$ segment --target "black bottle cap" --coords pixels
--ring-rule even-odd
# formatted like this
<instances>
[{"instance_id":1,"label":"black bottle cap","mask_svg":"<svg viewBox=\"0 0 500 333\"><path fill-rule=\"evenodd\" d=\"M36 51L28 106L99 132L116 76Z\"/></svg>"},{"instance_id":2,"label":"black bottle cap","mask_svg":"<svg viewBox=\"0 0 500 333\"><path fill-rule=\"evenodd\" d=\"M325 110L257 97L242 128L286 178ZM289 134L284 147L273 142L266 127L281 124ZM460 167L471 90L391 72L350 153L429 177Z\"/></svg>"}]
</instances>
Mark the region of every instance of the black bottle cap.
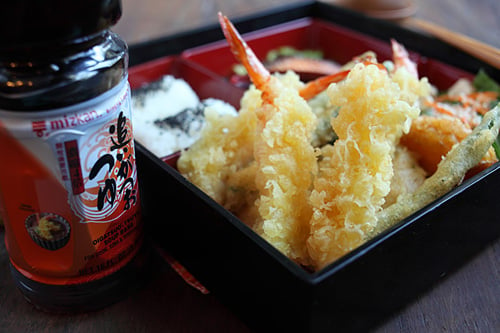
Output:
<instances>
[{"instance_id":1,"label":"black bottle cap","mask_svg":"<svg viewBox=\"0 0 500 333\"><path fill-rule=\"evenodd\" d=\"M26 47L44 44L53 44L63 41L73 40L92 35L110 27L118 21L122 14L121 0L11 0L2 2L0 6L0 50L11 49L19 47Z\"/></svg>"}]
</instances>

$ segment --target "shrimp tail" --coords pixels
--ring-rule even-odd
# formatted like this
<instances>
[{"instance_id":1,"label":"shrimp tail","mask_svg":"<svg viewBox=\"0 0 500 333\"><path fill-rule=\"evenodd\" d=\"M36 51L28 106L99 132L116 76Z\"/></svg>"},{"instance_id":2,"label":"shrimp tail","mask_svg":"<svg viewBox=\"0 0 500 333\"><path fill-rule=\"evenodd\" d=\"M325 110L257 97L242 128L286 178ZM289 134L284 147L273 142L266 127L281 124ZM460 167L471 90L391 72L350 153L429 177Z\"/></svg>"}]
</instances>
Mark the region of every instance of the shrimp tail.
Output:
<instances>
[{"instance_id":1,"label":"shrimp tail","mask_svg":"<svg viewBox=\"0 0 500 333\"><path fill-rule=\"evenodd\" d=\"M241 36L229 19L220 12L218 14L219 22L225 37L228 42L233 53L246 69L252 82L259 90L264 91L264 87L270 79L271 75L270 73L260 61L255 54L242 38Z\"/></svg>"},{"instance_id":2,"label":"shrimp tail","mask_svg":"<svg viewBox=\"0 0 500 333\"><path fill-rule=\"evenodd\" d=\"M395 40L391 38L391 43L393 54L393 60L396 69L401 68L405 68L413 76L418 79L419 76L416 63L411 60L408 52L404 46L400 44Z\"/></svg>"},{"instance_id":3,"label":"shrimp tail","mask_svg":"<svg viewBox=\"0 0 500 333\"><path fill-rule=\"evenodd\" d=\"M299 92L300 96L306 100L308 100L312 98L318 94L326 89L331 83L335 83L340 81L346 78L350 71L351 70L346 70L329 75L321 77L315 80L309 82L302 88L301 88Z\"/></svg>"},{"instance_id":4,"label":"shrimp tail","mask_svg":"<svg viewBox=\"0 0 500 333\"><path fill-rule=\"evenodd\" d=\"M330 75L324 76L312 81L308 82L299 92L300 96L306 100L309 100L323 91L327 89L330 84L339 82L345 79L349 73L351 69L347 69ZM372 64L377 66L380 70L386 70L384 66L381 64L366 60L360 61L360 62L366 65Z\"/></svg>"}]
</instances>

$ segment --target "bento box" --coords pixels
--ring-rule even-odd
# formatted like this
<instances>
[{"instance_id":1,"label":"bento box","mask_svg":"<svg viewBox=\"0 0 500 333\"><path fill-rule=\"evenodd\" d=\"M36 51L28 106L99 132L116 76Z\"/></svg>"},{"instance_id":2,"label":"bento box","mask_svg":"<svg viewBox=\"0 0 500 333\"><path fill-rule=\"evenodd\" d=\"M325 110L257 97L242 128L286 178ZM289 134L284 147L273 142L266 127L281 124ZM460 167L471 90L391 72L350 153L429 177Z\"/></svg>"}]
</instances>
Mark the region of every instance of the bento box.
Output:
<instances>
[{"instance_id":1,"label":"bento box","mask_svg":"<svg viewBox=\"0 0 500 333\"><path fill-rule=\"evenodd\" d=\"M500 225L495 209L497 188L500 184L500 172L498 163L467 180L447 194L318 272L309 272L287 258L243 223L182 176L175 168L178 154L157 157L137 142L137 161L143 209L148 231L158 245L168 252L250 327L260 331L283 332L300 332L365 331L372 328L426 291L500 236ZM460 77L471 77L481 68L500 81L500 71L434 38L405 29L392 23L376 20L321 2L310 3L288 6L242 18L231 18L250 46L259 57L278 45L291 45L298 48L321 48L327 57L343 63L365 50L374 50L382 58L390 57L390 39L395 38L405 45L419 65L419 73L444 90ZM133 91L168 74L185 79L202 98L219 98L237 107L244 90L228 80L230 64L236 63L218 24L130 46L130 81Z\"/></svg>"}]
</instances>

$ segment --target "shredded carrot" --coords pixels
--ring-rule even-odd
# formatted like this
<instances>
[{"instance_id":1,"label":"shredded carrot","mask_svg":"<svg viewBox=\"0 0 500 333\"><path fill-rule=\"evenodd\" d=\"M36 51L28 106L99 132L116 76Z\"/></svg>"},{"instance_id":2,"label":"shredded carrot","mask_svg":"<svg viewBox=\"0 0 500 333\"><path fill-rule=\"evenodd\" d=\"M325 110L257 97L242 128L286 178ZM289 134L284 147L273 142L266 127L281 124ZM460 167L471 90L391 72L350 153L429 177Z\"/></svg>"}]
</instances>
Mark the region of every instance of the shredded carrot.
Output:
<instances>
[{"instance_id":1,"label":"shredded carrot","mask_svg":"<svg viewBox=\"0 0 500 333\"><path fill-rule=\"evenodd\" d=\"M467 97L471 107L478 113L483 115L490 110L491 103L498 99L498 93L491 91L485 91L483 92L475 92L470 94L465 97Z\"/></svg>"},{"instance_id":2,"label":"shredded carrot","mask_svg":"<svg viewBox=\"0 0 500 333\"><path fill-rule=\"evenodd\" d=\"M429 101L426 101L425 104L430 107L434 108L437 112L451 116L456 117L457 117L457 115L451 111L439 105L439 103L437 100L433 102Z\"/></svg>"},{"instance_id":3,"label":"shredded carrot","mask_svg":"<svg viewBox=\"0 0 500 333\"><path fill-rule=\"evenodd\" d=\"M453 96L445 94L440 96L435 99L436 102L459 102L462 106L466 108L471 108L475 112L479 114L483 115L490 110L491 103L499 98L499 93L492 91L483 91L481 92L475 92L465 95L461 95ZM449 114L448 109L444 113ZM436 109L437 111L443 113L442 111Z\"/></svg>"}]
</instances>

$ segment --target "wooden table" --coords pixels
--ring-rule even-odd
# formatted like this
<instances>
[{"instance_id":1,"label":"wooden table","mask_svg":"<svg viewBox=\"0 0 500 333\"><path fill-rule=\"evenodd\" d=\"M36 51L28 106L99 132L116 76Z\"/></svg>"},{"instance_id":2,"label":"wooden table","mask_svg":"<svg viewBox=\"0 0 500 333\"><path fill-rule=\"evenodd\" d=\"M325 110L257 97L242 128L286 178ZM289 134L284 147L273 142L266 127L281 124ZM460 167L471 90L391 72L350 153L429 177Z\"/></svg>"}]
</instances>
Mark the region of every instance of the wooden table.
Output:
<instances>
[{"instance_id":1,"label":"wooden table","mask_svg":"<svg viewBox=\"0 0 500 333\"><path fill-rule=\"evenodd\" d=\"M164 261L155 256L152 268L144 272L147 278L144 286L119 303L97 312L71 316L58 316L39 312L26 302L15 288L8 270L8 257L2 240L0 246L0 332L213 332L251 332L248 328L211 294L205 295L185 283ZM377 328L376 332L500 332L500 241L497 241L458 271L444 279L439 285ZM123 18L115 28L130 44L215 22L217 11L221 10L230 17L238 16L288 3L286 0L140 0L123 0L124 8ZM497 0L478 0L473 2L464 0L417 0L418 10L416 16L435 22L500 48L500 23L498 19L500 4ZM4 238L4 231L0 227L0 237Z\"/></svg>"}]
</instances>

